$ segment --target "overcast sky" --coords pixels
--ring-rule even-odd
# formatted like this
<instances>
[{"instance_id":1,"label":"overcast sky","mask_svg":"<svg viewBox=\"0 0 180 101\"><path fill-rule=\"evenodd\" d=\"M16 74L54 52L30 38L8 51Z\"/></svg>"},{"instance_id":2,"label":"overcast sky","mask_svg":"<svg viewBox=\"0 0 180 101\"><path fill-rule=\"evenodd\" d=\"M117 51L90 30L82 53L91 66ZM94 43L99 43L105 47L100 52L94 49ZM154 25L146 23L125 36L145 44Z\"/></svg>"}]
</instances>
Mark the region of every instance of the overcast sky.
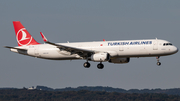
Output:
<instances>
[{"instance_id":1,"label":"overcast sky","mask_svg":"<svg viewBox=\"0 0 180 101\"><path fill-rule=\"evenodd\" d=\"M151 89L160 88L164 89L173 88L180 88L180 52L170 56L161 57L160 60L162 64L160 67L156 65L156 57L136 58L131 58L130 63L126 64L114 64L106 62L104 64L105 66L103 70L96 69L98 62L90 62L92 66L88 69L83 67L84 60L76 60L72 61L68 60L62 61L57 61L41 59L26 56L11 52L2 46L17 46L14 29L13 26L12 21L20 21L38 42L43 43L43 41L39 33L41 31L45 34L47 38L53 42L63 43L68 41L71 42L98 41L105 39L109 41L114 40L148 39L156 38L168 40L176 46L180 48L180 0L50 0L52 1L46 0L1 0L0 3L0 48L1 52L0 59L0 87L14 87L18 88L35 86L39 85L46 86L53 88L75 87L82 86L107 86L116 88L131 89L142 89L147 88Z\"/></svg>"}]
</instances>

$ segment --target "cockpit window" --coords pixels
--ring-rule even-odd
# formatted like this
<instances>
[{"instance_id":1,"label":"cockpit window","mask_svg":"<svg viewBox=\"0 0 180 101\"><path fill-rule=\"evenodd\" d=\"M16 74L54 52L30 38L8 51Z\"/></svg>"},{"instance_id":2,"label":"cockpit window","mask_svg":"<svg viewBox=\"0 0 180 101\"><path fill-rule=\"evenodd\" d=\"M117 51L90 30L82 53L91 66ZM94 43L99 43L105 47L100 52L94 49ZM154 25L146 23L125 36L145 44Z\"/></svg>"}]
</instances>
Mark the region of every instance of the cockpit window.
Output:
<instances>
[{"instance_id":1,"label":"cockpit window","mask_svg":"<svg viewBox=\"0 0 180 101\"><path fill-rule=\"evenodd\" d=\"M171 43L164 43L163 46L167 46L172 45Z\"/></svg>"}]
</instances>

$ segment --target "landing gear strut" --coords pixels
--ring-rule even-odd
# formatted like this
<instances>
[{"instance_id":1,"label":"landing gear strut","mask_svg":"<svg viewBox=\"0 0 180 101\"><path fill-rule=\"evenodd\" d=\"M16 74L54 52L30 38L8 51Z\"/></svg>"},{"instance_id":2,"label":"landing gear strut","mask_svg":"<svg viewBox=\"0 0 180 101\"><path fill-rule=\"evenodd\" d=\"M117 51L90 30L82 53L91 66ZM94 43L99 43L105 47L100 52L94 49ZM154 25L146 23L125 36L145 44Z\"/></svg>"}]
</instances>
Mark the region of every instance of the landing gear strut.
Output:
<instances>
[{"instance_id":1,"label":"landing gear strut","mask_svg":"<svg viewBox=\"0 0 180 101\"><path fill-rule=\"evenodd\" d=\"M85 68L89 68L90 67L90 63L88 61L83 64L83 65Z\"/></svg>"},{"instance_id":2,"label":"landing gear strut","mask_svg":"<svg viewBox=\"0 0 180 101\"><path fill-rule=\"evenodd\" d=\"M160 63L159 60L160 56L156 57L157 61L157 65L160 66L161 65L161 61Z\"/></svg>"},{"instance_id":3,"label":"landing gear strut","mask_svg":"<svg viewBox=\"0 0 180 101\"><path fill-rule=\"evenodd\" d=\"M100 62L97 66L98 69L103 69L104 67L104 65Z\"/></svg>"}]
</instances>

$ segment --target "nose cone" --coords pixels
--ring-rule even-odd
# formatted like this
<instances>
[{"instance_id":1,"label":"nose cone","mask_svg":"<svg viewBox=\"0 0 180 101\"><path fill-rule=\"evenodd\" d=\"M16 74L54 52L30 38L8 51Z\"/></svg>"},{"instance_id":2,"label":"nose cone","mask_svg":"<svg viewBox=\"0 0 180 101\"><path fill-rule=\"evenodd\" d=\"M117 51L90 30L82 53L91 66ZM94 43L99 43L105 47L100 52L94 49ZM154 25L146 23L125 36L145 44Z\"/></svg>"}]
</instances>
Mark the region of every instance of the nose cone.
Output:
<instances>
[{"instance_id":1,"label":"nose cone","mask_svg":"<svg viewBox=\"0 0 180 101\"><path fill-rule=\"evenodd\" d=\"M178 48L174 46L171 51L172 51L173 55L174 54L178 52Z\"/></svg>"}]
</instances>

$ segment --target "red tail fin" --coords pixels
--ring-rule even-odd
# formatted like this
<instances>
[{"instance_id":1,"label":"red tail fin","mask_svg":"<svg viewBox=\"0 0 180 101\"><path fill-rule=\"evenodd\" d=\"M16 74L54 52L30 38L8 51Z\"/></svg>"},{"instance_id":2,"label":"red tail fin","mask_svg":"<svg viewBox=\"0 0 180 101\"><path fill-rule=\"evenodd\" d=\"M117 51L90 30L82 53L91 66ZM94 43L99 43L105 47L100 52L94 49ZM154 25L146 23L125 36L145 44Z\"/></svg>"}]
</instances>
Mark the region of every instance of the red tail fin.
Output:
<instances>
[{"instance_id":1,"label":"red tail fin","mask_svg":"<svg viewBox=\"0 0 180 101\"><path fill-rule=\"evenodd\" d=\"M37 42L36 41L29 33L26 29L21 23L20 21L13 21L13 23L15 31L17 42L19 46L23 46L26 45L24 46L31 45L35 45L40 43Z\"/></svg>"}]
</instances>

